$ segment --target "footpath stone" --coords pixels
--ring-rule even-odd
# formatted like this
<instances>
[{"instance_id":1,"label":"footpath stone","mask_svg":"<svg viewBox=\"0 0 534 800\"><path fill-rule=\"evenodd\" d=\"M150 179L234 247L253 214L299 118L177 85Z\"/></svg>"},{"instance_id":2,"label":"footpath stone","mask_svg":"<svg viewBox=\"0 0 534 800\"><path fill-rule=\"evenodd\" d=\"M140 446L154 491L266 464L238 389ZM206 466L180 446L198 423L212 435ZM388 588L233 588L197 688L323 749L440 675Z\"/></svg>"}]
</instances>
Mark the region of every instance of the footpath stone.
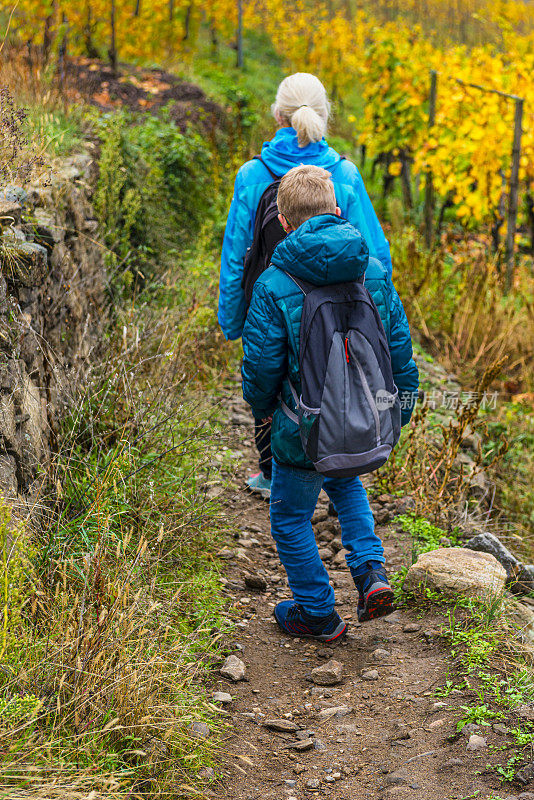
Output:
<instances>
[{"instance_id":1,"label":"footpath stone","mask_svg":"<svg viewBox=\"0 0 534 800\"><path fill-rule=\"evenodd\" d=\"M244 662L234 655L229 655L220 670L220 674L224 677L228 678L235 682L245 679L246 669Z\"/></svg>"},{"instance_id":2,"label":"footpath stone","mask_svg":"<svg viewBox=\"0 0 534 800\"><path fill-rule=\"evenodd\" d=\"M227 692L217 691L212 694L212 698L214 702L220 703L224 705L229 704L233 701L232 695Z\"/></svg>"},{"instance_id":3,"label":"footpath stone","mask_svg":"<svg viewBox=\"0 0 534 800\"><path fill-rule=\"evenodd\" d=\"M413 633L417 632L421 630L421 625L417 623L407 623L402 629L404 633Z\"/></svg>"},{"instance_id":4,"label":"footpath stone","mask_svg":"<svg viewBox=\"0 0 534 800\"><path fill-rule=\"evenodd\" d=\"M207 724L202 722L193 722L190 727L190 733L193 738L202 739L207 739L210 735L211 730Z\"/></svg>"},{"instance_id":5,"label":"footpath stone","mask_svg":"<svg viewBox=\"0 0 534 800\"><path fill-rule=\"evenodd\" d=\"M373 681L379 679L379 672L375 669L368 669L365 668L361 670L361 676L362 680Z\"/></svg>"},{"instance_id":6,"label":"footpath stone","mask_svg":"<svg viewBox=\"0 0 534 800\"><path fill-rule=\"evenodd\" d=\"M318 714L319 719L326 720L332 718L341 718L348 715L353 711L352 707L345 705L341 705L341 706L329 708L322 709Z\"/></svg>"},{"instance_id":7,"label":"footpath stone","mask_svg":"<svg viewBox=\"0 0 534 800\"><path fill-rule=\"evenodd\" d=\"M298 726L293 722L289 720L283 719L269 719L263 722L263 726L267 728L275 731L284 732L294 732L298 730Z\"/></svg>"},{"instance_id":8,"label":"footpath stone","mask_svg":"<svg viewBox=\"0 0 534 800\"><path fill-rule=\"evenodd\" d=\"M476 734L471 734L467 745L467 749L471 751L477 751L483 749L487 747L487 742L486 738Z\"/></svg>"},{"instance_id":9,"label":"footpath stone","mask_svg":"<svg viewBox=\"0 0 534 800\"><path fill-rule=\"evenodd\" d=\"M316 668L312 669L311 674L313 682L317 685L322 686L331 686L341 683L343 674L343 665L338 661L332 658L330 661Z\"/></svg>"},{"instance_id":10,"label":"footpath stone","mask_svg":"<svg viewBox=\"0 0 534 800\"><path fill-rule=\"evenodd\" d=\"M519 769L515 776L515 780L522 785L525 786L532 782L534 779L534 762L532 762Z\"/></svg>"},{"instance_id":11,"label":"footpath stone","mask_svg":"<svg viewBox=\"0 0 534 800\"><path fill-rule=\"evenodd\" d=\"M378 662L386 660L391 658L391 654L388 650L381 648L377 648L372 652L371 656L373 660Z\"/></svg>"},{"instance_id":12,"label":"footpath stone","mask_svg":"<svg viewBox=\"0 0 534 800\"><path fill-rule=\"evenodd\" d=\"M409 569L404 584L404 589L417 593L424 587L439 591L443 594L457 596L458 592L480 599L490 599L503 592L507 578L506 571L493 555L458 547L441 548L421 554L415 563Z\"/></svg>"},{"instance_id":13,"label":"footpath stone","mask_svg":"<svg viewBox=\"0 0 534 800\"><path fill-rule=\"evenodd\" d=\"M249 588L261 592L265 592L267 589L267 582L265 578L259 575L246 575L244 579L245 585Z\"/></svg>"}]
</instances>

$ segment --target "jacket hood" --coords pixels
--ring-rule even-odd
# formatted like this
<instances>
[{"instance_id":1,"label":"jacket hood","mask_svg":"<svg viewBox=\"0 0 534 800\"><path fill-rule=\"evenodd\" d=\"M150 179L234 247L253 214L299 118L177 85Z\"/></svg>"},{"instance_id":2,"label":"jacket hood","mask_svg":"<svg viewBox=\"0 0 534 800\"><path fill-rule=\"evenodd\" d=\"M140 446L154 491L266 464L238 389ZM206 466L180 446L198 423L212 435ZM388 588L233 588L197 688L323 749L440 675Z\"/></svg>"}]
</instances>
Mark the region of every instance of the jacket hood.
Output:
<instances>
[{"instance_id":1,"label":"jacket hood","mask_svg":"<svg viewBox=\"0 0 534 800\"><path fill-rule=\"evenodd\" d=\"M285 127L278 130L272 140L264 143L262 147L261 158L276 175L281 176L292 168L301 164L312 164L330 170L341 160L339 154L329 146L324 138L316 143L311 143L304 147L299 147L296 131L291 127Z\"/></svg>"},{"instance_id":2,"label":"jacket hood","mask_svg":"<svg viewBox=\"0 0 534 800\"><path fill-rule=\"evenodd\" d=\"M295 276L318 286L327 285L357 280L364 274L369 262L369 254L368 247L360 232L345 219L332 214L313 216L277 245L271 260L273 265Z\"/></svg>"}]
</instances>

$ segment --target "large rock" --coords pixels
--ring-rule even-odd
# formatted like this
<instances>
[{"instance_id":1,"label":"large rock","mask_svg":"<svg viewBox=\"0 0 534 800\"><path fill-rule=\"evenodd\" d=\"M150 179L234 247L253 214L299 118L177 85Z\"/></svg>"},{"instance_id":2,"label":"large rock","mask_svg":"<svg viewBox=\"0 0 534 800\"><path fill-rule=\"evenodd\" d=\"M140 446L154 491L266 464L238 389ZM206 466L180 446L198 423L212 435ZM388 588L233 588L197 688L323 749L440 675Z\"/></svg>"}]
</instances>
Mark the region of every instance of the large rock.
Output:
<instances>
[{"instance_id":1,"label":"large rock","mask_svg":"<svg viewBox=\"0 0 534 800\"><path fill-rule=\"evenodd\" d=\"M505 570L493 555L458 547L442 548L421 554L415 564L410 567L404 583L404 589L416 592L425 587L453 596L461 593L475 598L486 599L499 595L505 588L507 575Z\"/></svg>"},{"instance_id":2,"label":"large rock","mask_svg":"<svg viewBox=\"0 0 534 800\"><path fill-rule=\"evenodd\" d=\"M529 568L522 564L500 540L492 534L488 532L484 532L473 537L467 541L466 547L471 550L488 553L494 556L504 568L507 574L507 583L509 584L511 591L517 594L526 593L534 590L534 575L530 572Z\"/></svg>"}]
</instances>

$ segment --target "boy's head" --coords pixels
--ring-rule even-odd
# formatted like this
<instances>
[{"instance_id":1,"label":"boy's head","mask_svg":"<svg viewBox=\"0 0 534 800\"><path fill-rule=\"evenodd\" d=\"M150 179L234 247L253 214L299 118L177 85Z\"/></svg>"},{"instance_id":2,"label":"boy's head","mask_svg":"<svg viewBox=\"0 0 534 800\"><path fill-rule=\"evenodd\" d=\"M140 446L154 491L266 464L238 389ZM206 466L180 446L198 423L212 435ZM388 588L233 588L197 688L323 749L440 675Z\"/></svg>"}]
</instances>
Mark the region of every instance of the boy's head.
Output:
<instances>
[{"instance_id":1,"label":"boy's head","mask_svg":"<svg viewBox=\"0 0 534 800\"><path fill-rule=\"evenodd\" d=\"M340 215L340 209L337 207L334 188L330 173L324 169L313 165L301 165L290 170L281 179L278 191L277 200L279 212L279 219L286 232L294 230L311 217L322 214L335 214Z\"/></svg>"}]
</instances>

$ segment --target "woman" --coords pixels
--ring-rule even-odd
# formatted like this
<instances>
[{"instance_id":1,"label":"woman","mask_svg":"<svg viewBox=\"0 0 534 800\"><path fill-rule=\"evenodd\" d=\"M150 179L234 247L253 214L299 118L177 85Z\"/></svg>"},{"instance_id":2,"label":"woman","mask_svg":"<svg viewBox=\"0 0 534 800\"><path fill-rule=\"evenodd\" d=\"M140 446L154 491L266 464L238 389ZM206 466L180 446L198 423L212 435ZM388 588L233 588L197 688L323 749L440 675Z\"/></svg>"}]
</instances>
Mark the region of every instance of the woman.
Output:
<instances>
[{"instance_id":1,"label":"woman","mask_svg":"<svg viewBox=\"0 0 534 800\"><path fill-rule=\"evenodd\" d=\"M391 260L389 246L368 196L361 176L356 166L329 147L325 139L330 108L325 88L318 78L308 73L297 73L284 79L279 86L272 110L278 129L273 139L263 144L260 160L256 159L247 162L240 168L235 181L234 193L225 231L221 260L218 319L225 337L231 340L241 338L246 313L244 292L241 286L245 254L252 241L256 210L261 196L273 179L272 174L280 177L298 164L310 164L322 167L331 172L335 188L337 202L343 215L362 233L368 245L370 254L382 262L391 274ZM260 473L249 479L249 487L265 496L269 497L270 469L269 426L257 426L256 441L260 454Z\"/></svg>"}]
</instances>

